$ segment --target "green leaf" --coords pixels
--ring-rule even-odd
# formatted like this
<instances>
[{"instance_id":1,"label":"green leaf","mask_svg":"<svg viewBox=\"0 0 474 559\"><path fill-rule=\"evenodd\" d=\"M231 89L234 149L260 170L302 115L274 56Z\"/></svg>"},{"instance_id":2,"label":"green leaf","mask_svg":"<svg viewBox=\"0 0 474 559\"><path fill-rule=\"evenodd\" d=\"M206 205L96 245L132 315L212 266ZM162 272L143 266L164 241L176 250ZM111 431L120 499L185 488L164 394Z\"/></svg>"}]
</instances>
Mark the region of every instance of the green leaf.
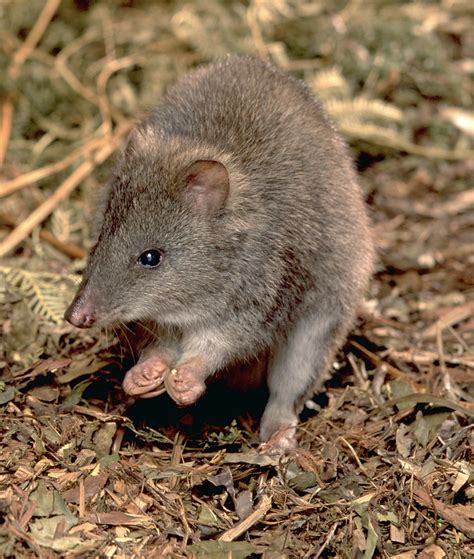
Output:
<instances>
[{"instance_id":1,"label":"green leaf","mask_svg":"<svg viewBox=\"0 0 474 559\"><path fill-rule=\"evenodd\" d=\"M297 491L302 492L317 485L318 485L318 480L316 476L313 472L304 472L291 479L288 483L289 486Z\"/></svg>"},{"instance_id":2,"label":"green leaf","mask_svg":"<svg viewBox=\"0 0 474 559\"><path fill-rule=\"evenodd\" d=\"M367 528L366 549L364 555L364 559L371 559L374 554L377 545L378 537L377 533L372 524L370 517L368 517Z\"/></svg>"},{"instance_id":3,"label":"green leaf","mask_svg":"<svg viewBox=\"0 0 474 559\"><path fill-rule=\"evenodd\" d=\"M64 402L64 406L67 407L77 405L81 401L83 394L88 387L93 383L87 380L82 382L75 386L71 393L65 398Z\"/></svg>"},{"instance_id":4,"label":"green leaf","mask_svg":"<svg viewBox=\"0 0 474 559\"><path fill-rule=\"evenodd\" d=\"M77 520L70 516L60 515L47 518L42 518L30 523L30 530L37 543L45 547L47 547L59 552L69 551L74 549L83 543L79 537L67 536L57 537L56 533L67 530L77 523Z\"/></svg>"},{"instance_id":5,"label":"green leaf","mask_svg":"<svg viewBox=\"0 0 474 559\"><path fill-rule=\"evenodd\" d=\"M208 506L204 505L200 507L197 523L204 526L213 527L220 529L224 529L223 521L218 517Z\"/></svg>"},{"instance_id":6,"label":"green leaf","mask_svg":"<svg viewBox=\"0 0 474 559\"><path fill-rule=\"evenodd\" d=\"M0 405L1 405L5 404L14 399L16 392L15 388L13 386L9 386L3 389L0 389ZM2 382L3 386L5 386Z\"/></svg>"},{"instance_id":7,"label":"green leaf","mask_svg":"<svg viewBox=\"0 0 474 559\"><path fill-rule=\"evenodd\" d=\"M425 446L433 439L442 423L446 420L450 413L426 414L425 416L422 412L418 412L415 421L412 425L413 434L420 445Z\"/></svg>"},{"instance_id":8,"label":"green leaf","mask_svg":"<svg viewBox=\"0 0 474 559\"><path fill-rule=\"evenodd\" d=\"M60 514L74 517L70 512L65 502L61 496L56 490L52 490L48 488L44 481L40 480L36 489L29 495L29 499L36 504L33 515L37 517L47 517Z\"/></svg>"}]
</instances>

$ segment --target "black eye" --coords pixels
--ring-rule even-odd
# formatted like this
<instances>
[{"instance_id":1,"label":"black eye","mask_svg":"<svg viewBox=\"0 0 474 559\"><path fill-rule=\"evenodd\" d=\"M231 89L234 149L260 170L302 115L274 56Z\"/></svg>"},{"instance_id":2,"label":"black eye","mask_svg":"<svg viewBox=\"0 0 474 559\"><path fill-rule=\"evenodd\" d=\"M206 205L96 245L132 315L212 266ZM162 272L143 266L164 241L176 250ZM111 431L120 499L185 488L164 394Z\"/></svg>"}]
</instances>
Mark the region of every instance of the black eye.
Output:
<instances>
[{"instance_id":1,"label":"black eye","mask_svg":"<svg viewBox=\"0 0 474 559\"><path fill-rule=\"evenodd\" d=\"M162 257L161 253L157 250L151 249L144 252L139 256L138 261L143 266L148 268L152 268L156 267L160 264Z\"/></svg>"}]
</instances>

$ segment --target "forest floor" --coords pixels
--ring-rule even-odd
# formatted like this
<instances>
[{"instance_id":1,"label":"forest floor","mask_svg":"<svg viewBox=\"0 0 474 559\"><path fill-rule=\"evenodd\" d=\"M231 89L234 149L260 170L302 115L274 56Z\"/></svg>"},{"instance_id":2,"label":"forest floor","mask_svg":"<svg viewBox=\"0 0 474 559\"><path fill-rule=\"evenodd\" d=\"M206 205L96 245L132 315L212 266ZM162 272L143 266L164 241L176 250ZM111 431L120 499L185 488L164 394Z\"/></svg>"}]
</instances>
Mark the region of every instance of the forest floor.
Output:
<instances>
[{"instance_id":1,"label":"forest floor","mask_svg":"<svg viewBox=\"0 0 474 559\"><path fill-rule=\"evenodd\" d=\"M12 2L0 6L1 123L0 132L0 557L179 557L245 558L390 557L418 559L474 556L473 420L474 416L474 97L474 8L469 1L424 2L366 1L362 14L357 2L283 0L279 2L105 2L38 0L30 3ZM118 337L96 330L77 332L61 318L84 268L95 189L107 179L114 155L134 121L186 69L227 52L247 52L269 57L315 90L349 141L370 208L378 251L377 267L360 320L334 362L334 376L304 411L298 430L299 449L279 460L258 452L258 427L265 394L235 394L213 386L196 407L178 410L166 395L151 401L133 402L122 394L121 378L134 359L125 334Z\"/></svg>"}]
</instances>

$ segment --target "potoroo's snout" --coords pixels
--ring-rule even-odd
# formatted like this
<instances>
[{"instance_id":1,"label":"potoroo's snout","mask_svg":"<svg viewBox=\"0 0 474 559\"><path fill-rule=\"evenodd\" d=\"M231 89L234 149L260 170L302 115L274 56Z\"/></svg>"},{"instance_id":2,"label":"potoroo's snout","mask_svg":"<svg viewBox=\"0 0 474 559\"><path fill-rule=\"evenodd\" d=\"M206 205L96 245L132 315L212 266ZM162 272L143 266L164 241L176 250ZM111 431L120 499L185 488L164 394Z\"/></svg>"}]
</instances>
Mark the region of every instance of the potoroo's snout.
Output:
<instances>
[{"instance_id":1,"label":"potoroo's snout","mask_svg":"<svg viewBox=\"0 0 474 559\"><path fill-rule=\"evenodd\" d=\"M74 326L80 328L90 328L96 321L96 314L91 301L85 295L82 289L76 296L71 304L66 311L64 316L67 321Z\"/></svg>"}]
</instances>

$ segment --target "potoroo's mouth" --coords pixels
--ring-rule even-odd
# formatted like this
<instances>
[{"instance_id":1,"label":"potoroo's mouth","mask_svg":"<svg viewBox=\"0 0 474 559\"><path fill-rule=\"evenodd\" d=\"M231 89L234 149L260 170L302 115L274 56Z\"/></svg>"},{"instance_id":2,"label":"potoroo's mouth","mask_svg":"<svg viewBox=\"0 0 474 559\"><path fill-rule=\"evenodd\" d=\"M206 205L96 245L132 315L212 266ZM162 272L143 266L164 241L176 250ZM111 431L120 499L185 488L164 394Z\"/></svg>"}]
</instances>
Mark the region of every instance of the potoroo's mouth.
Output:
<instances>
[{"instance_id":1,"label":"potoroo's mouth","mask_svg":"<svg viewBox=\"0 0 474 559\"><path fill-rule=\"evenodd\" d=\"M105 313L94 303L93 298L89 296L84 288L81 288L66 311L64 317L69 323L76 327L84 329L94 326L104 327L114 323L128 321L124 316L126 308L120 307Z\"/></svg>"}]
</instances>

